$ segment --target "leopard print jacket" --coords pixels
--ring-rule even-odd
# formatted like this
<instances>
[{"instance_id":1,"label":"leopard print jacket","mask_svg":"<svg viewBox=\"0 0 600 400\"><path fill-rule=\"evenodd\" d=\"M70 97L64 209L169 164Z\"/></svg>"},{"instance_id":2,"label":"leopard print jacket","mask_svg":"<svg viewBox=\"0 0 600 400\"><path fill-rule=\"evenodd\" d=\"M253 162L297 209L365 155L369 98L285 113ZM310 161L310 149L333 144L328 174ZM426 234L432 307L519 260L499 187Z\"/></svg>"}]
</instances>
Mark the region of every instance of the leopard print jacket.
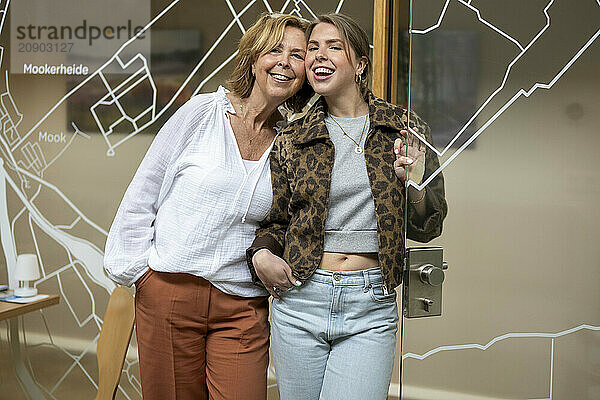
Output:
<instances>
[{"instance_id":1,"label":"leopard print jacket","mask_svg":"<svg viewBox=\"0 0 600 400\"><path fill-rule=\"evenodd\" d=\"M321 97L304 117L291 123L281 131L274 144L271 154L273 201L272 207L266 219L259 224L254 242L247 252L248 265L255 283L261 284L251 262L252 256L258 249L265 248L284 259L292 269L294 276L303 281L309 278L318 267L323 254L324 226L328 210L330 181L334 160L334 146L330 139L324 120L327 113L327 104ZM370 128L365 146L365 156L368 175L374 200L378 231L378 260L386 286L390 292L401 283L405 252L404 223L405 188L403 182L396 176L393 168L395 139L399 137L399 131L407 128L408 114L405 109L387 102L368 93ZM407 238L421 242L427 242L441 234L443 221L447 212L442 174L438 174L425 189L426 215L415 219L413 207L408 202ZM432 143L429 128L417 115L411 113L411 127ZM440 166L434 151L426 148L425 177L429 175Z\"/></svg>"}]
</instances>

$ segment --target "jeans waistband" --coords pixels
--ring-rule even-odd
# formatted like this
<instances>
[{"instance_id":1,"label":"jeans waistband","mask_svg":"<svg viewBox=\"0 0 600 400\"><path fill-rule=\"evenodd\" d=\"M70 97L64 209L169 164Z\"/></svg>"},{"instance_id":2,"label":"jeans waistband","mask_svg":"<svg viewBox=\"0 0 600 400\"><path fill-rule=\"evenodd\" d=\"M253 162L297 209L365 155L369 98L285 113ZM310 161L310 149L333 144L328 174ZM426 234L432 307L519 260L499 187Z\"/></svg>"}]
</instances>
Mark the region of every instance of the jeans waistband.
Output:
<instances>
[{"instance_id":1,"label":"jeans waistband","mask_svg":"<svg viewBox=\"0 0 600 400\"><path fill-rule=\"evenodd\" d=\"M330 284L336 286L356 286L367 287L370 285L378 285L383 284L383 280L380 268L378 267L364 270L352 271L330 271L318 269L316 270L310 279L316 282Z\"/></svg>"}]
</instances>

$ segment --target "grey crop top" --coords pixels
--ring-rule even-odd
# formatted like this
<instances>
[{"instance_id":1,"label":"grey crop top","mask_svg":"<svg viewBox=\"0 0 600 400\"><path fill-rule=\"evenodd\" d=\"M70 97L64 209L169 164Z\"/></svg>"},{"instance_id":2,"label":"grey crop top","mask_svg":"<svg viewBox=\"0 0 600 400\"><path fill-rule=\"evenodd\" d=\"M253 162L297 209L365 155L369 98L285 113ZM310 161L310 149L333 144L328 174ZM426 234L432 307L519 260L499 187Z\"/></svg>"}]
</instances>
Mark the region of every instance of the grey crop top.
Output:
<instances>
[{"instance_id":1,"label":"grey crop top","mask_svg":"<svg viewBox=\"0 0 600 400\"><path fill-rule=\"evenodd\" d=\"M369 120L368 115L354 118L343 118L327 115L325 122L331 139L335 147L334 165L332 170L328 212L325 223L324 242L324 251L342 253L378 253L377 224L374 203L366 167L364 152L357 153L354 149L358 146L342 132L341 126L346 133L358 143L363 132L360 146L363 150L369 128Z\"/></svg>"}]
</instances>

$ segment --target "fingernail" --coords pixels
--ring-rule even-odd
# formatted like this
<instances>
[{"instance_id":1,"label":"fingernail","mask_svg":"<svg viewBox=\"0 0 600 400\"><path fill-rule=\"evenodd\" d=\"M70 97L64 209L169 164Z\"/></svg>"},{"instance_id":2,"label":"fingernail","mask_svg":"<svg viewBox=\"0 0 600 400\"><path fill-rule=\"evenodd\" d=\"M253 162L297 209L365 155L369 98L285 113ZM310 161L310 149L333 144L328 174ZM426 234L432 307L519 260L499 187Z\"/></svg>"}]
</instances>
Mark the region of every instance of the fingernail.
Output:
<instances>
[{"instance_id":1,"label":"fingernail","mask_svg":"<svg viewBox=\"0 0 600 400\"><path fill-rule=\"evenodd\" d=\"M300 281L296 281L295 283L298 287L299 285L300 287L301 283Z\"/></svg>"},{"instance_id":2,"label":"fingernail","mask_svg":"<svg viewBox=\"0 0 600 400\"><path fill-rule=\"evenodd\" d=\"M409 163L413 163L415 161L411 160L413 159L407 158L407 162Z\"/></svg>"},{"instance_id":3,"label":"fingernail","mask_svg":"<svg viewBox=\"0 0 600 400\"><path fill-rule=\"evenodd\" d=\"M394 151L395 154L399 154L399 149L395 148Z\"/></svg>"}]
</instances>

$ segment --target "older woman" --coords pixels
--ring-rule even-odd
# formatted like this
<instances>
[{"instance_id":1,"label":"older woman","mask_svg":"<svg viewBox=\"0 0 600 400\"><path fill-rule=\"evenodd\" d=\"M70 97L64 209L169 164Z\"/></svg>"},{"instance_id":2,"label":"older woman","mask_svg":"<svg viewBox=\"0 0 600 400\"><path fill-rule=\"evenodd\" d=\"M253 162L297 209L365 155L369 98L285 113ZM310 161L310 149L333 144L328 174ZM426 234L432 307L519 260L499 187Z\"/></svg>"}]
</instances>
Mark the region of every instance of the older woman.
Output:
<instances>
[{"instance_id":1,"label":"older woman","mask_svg":"<svg viewBox=\"0 0 600 400\"><path fill-rule=\"evenodd\" d=\"M266 371L268 363L268 293L252 284L251 276L245 265L245 249L251 244L258 222L266 216L271 206L272 196L268 158L276 133L274 125L283 118L277 110L283 104L293 111L301 110L313 92L305 85L305 23L296 17L287 15L264 15L241 38L235 69L229 81L230 93L221 87L216 92L193 97L170 118L157 135L133 179L118 210L106 243L105 266L108 275L119 284L136 286L136 328L143 399L233 399L266 400Z\"/></svg>"},{"instance_id":2,"label":"older woman","mask_svg":"<svg viewBox=\"0 0 600 400\"><path fill-rule=\"evenodd\" d=\"M423 164L428 174L439 166L437 157L406 132L409 120L412 128L430 140L429 128L422 120L403 109L373 96L367 86L370 69L368 37L355 21L341 14L321 15L307 30L308 41L306 63L307 79L320 98L304 117L286 127L276 139L271 157L274 198L270 213L257 232L257 237L248 253L250 268L275 298L271 316L273 356L281 400L382 400L386 398L393 368L398 317L395 288L401 283L404 258L404 229L406 224L408 238L424 242L440 235L446 210L442 175L438 175L423 191L405 187L407 169ZM419 181L415 170L410 178Z\"/></svg>"}]
</instances>

